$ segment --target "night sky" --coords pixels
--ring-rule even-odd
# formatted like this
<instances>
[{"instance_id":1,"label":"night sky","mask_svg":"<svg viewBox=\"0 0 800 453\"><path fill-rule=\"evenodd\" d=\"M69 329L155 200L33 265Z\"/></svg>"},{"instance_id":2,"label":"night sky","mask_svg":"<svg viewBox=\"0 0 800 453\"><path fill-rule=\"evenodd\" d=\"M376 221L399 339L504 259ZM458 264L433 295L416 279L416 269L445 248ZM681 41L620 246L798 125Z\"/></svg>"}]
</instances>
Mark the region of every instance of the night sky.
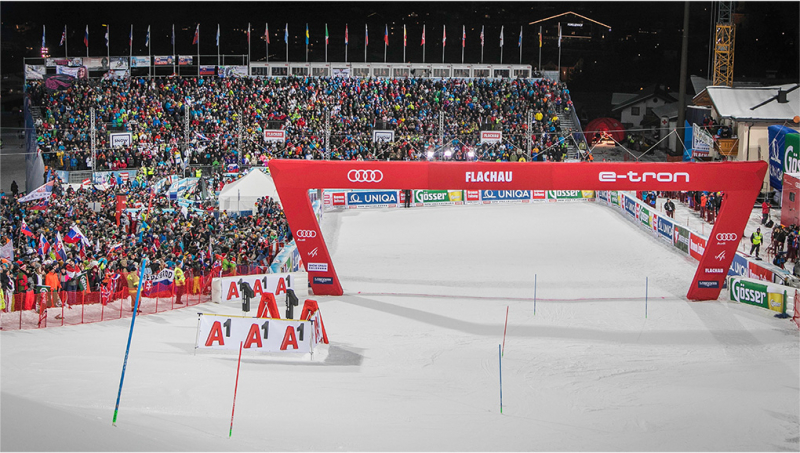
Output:
<instances>
[{"instance_id":1,"label":"night sky","mask_svg":"<svg viewBox=\"0 0 800 453\"><path fill-rule=\"evenodd\" d=\"M569 65L583 59L583 70L570 83L574 91L631 91L653 83L663 83L676 92L679 74L684 2L263 2L2 2L2 73L22 73L22 56L38 57L43 25L47 26L46 40L51 56L64 57L64 48L58 45L66 23L70 56L86 56L83 38L85 27L89 26L91 56L106 55L103 24L110 24L111 55L129 55L129 27L134 26L133 55L146 55L145 38L147 27L151 26L152 55L172 55L171 28L175 23L177 54L196 55L198 47L191 45L195 27L200 22L200 52L204 55L217 55L216 28L221 25L221 54L247 54L246 28L251 21L251 54L254 61L265 58L264 27L270 23L270 61L285 61L284 25L288 22L290 35L289 60L305 61L305 24L310 30L309 61L324 61L324 30L327 22L330 38L328 61L344 60L344 28L349 23L348 61L364 61L364 24L369 26L368 61L382 63L384 25L388 24L390 35L387 56L389 63L403 60L402 25L407 24L408 42L405 60L422 63L421 26L426 23L426 63L440 63L442 56L442 25L447 25L446 63L461 62L461 27L467 26L466 63L480 62L480 28L485 27L484 62L500 63L499 30L504 26L504 64L519 63L518 31L523 28L523 63L538 66L537 28L527 23L571 10L612 27L603 41L582 47L565 39L562 48L562 65ZM734 79L761 79L769 73L778 79L798 79L798 54L800 2L738 2ZM718 4L710 2L691 2L689 74L708 77L709 47L712 27L711 12ZM542 63L557 62L559 48L552 42L542 48ZM28 23L29 29L23 33L16 32L15 26Z\"/></svg>"}]
</instances>

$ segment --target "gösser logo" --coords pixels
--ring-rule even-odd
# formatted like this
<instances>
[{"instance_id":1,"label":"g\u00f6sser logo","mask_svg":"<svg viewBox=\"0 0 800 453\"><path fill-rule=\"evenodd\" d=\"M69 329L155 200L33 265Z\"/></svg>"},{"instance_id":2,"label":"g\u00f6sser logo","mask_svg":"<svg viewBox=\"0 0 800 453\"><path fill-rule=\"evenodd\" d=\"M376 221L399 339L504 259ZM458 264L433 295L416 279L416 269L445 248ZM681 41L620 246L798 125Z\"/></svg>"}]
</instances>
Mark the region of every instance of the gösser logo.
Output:
<instances>
[{"instance_id":1,"label":"g\u00f6sser logo","mask_svg":"<svg viewBox=\"0 0 800 453\"><path fill-rule=\"evenodd\" d=\"M715 238L719 241L733 241L737 240L738 236L737 234L733 233L718 233Z\"/></svg>"},{"instance_id":2,"label":"g\u00f6sser logo","mask_svg":"<svg viewBox=\"0 0 800 453\"><path fill-rule=\"evenodd\" d=\"M298 238L312 238L316 237L316 231L312 230L298 230L294 235Z\"/></svg>"},{"instance_id":3,"label":"g\u00f6sser logo","mask_svg":"<svg viewBox=\"0 0 800 453\"><path fill-rule=\"evenodd\" d=\"M379 170L350 170L347 175L349 181L354 182L379 182L383 180L383 173Z\"/></svg>"},{"instance_id":4,"label":"g\u00f6sser logo","mask_svg":"<svg viewBox=\"0 0 800 453\"><path fill-rule=\"evenodd\" d=\"M689 182L690 178L689 174L684 172L677 172L673 173L667 172L644 172L640 177L637 172L631 171L624 174L618 174L612 171L599 172L599 181L604 182L614 182L620 179L626 179L631 182L646 182L650 177L650 181L665 182L678 182L679 177L683 178L685 182Z\"/></svg>"}]
</instances>

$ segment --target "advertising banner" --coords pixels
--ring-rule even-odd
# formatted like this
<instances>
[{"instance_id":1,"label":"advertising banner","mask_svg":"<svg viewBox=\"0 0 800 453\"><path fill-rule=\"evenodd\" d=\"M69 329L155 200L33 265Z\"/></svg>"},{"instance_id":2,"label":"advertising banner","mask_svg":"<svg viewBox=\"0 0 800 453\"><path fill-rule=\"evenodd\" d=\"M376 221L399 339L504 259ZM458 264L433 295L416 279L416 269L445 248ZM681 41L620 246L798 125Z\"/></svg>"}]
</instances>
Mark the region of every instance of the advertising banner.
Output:
<instances>
[{"instance_id":1,"label":"advertising banner","mask_svg":"<svg viewBox=\"0 0 800 453\"><path fill-rule=\"evenodd\" d=\"M728 277L729 294L730 300L739 302L764 308L780 313L785 313L787 296L785 287L743 278L739 277Z\"/></svg>"},{"instance_id":2,"label":"advertising banner","mask_svg":"<svg viewBox=\"0 0 800 453\"><path fill-rule=\"evenodd\" d=\"M728 271L727 275L739 276L746 277L750 277L749 270L749 264L747 259L737 253L735 255L731 265Z\"/></svg>"},{"instance_id":3,"label":"advertising banner","mask_svg":"<svg viewBox=\"0 0 800 453\"><path fill-rule=\"evenodd\" d=\"M692 257L699 261L703 255L705 251L706 245L706 239L699 236L694 233L690 233L689 242L689 252Z\"/></svg>"},{"instance_id":4,"label":"advertising banner","mask_svg":"<svg viewBox=\"0 0 800 453\"><path fill-rule=\"evenodd\" d=\"M174 64L174 57L170 55L171 56L153 56L153 64L156 65L170 65Z\"/></svg>"},{"instance_id":5,"label":"advertising banner","mask_svg":"<svg viewBox=\"0 0 800 453\"><path fill-rule=\"evenodd\" d=\"M309 353L313 350L312 340L314 336L312 321L241 317L237 316L224 316L200 313L196 348L205 349L238 350L241 344L243 349L255 349L267 352L288 352Z\"/></svg>"},{"instance_id":6,"label":"advertising banner","mask_svg":"<svg viewBox=\"0 0 800 453\"><path fill-rule=\"evenodd\" d=\"M193 61L193 56L184 56L182 55L178 57L178 64L182 66L185 65L192 65Z\"/></svg>"},{"instance_id":7,"label":"advertising banner","mask_svg":"<svg viewBox=\"0 0 800 453\"><path fill-rule=\"evenodd\" d=\"M537 200L546 200L547 198L547 191L545 190L533 190L532 193L532 199Z\"/></svg>"},{"instance_id":8,"label":"advertising banner","mask_svg":"<svg viewBox=\"0 0 800 453\"><path fill-rule=\"evenodd\" d=\"M638 204L634 200L629 197L625 195L621 195L624 211L627 212L630 216L638 219Z\"/></svg>"},{"instance_id":9,"label":"advertising banner","mask_svg":"<svg viewBox=\"0 0 800 453\"><path fill-rule=\"evenodd\" d=\"M644 206L640 206L638 219L641 224L649 228L653 227L651 223L651 214L648 208Z\"/></svg>"},{"instance_id":10,"label":"advertising banner","mask_svg":"<svg viewBox=\"0 0 800 453\"><path fill-rule=\"evenodd\" d=\"M93 178L93 184L107 184L110 178L115 178L119 175L125 182L130 178L135 178L138 171L135 170L128 169L124 171L115 171L99 172L95 172Z\"/></svg>"},{"instance_id":11,"label":"advertising banner","mask_svg":"<svg viewBox=\"0 0 800 453\"><path fill-rule=\"evenodd\" d=\"M690 231L682 226L675 224L674 229L673 245L684 253L689 254L690 245Z\"/></svg>"},{"instance_id":12,"label":"advertising banner","mask_svg":"<svg viewBox=\"0 0 800 453\"><path fill-rule=\"evenodd\" d=\"M45 63L45 67L54 67L58 65L62 65L74 67L83 66L83 58L79 57L74 57L72 58L46 58Z\"/></svg>"},{"instance_id":13,"label":"advertising banner","mask_svg":"<svg viewBox=\"0 0 800 453\"><path fill-rule=\"evenodd\" d=\"M551 190L547 192L548 199L567 200L578 200L589 199L594 198L594 191L572 190Z\"/></svg>"},{"instance_id":14,"label":"advertising banner","mask_svg":"<svg viewBox=\"0 0 800 453\"><path fill-rule=\"evenodd\" d=\"M792 147L786 143L787 134L797 133L797 131L781 125L768 126L769 162L769 176L771 188L782 192L783 173L791 173L800 172L800 150L796 146Z\"/></svg>"},{"instance_id":15,"label":"advertising banner","mask_svg":"<svg viewBox=\"0 0 800 453\"><path fill-rule=\"evenodd\" d=\"M466 190L465 189L464 194L465 203L477 203L481 202L481 198L480 195L481 191L477 190Z\"/></svg>"},{"instance_id":16,"label":"advertising banner","mask_svg":"<svg viewBox=\"0 0 800 453\"><path fill-rule=\"evenodd\" d=\"M367 192L347 192L347 205L352 208L367 206L395 206L399 203L398 192L396 191L371 191Z\"/></svg>"},{"instance_id":17,"label":"advertising banner","mask_svg":"<svg viewBox=\"0 0 800 453\"><path fill-rule=\"evenodd\" d=\"M128 78L128 70L110 70L103 75L103 79L107 80L118 79L124 79Z\"/></svg>"},{"instance_id":18,"label":"advertising banner","mask_svg":"<svg viewBox=\"0 0 800 453\"><path fill-rule=\"evenodd\" d=\"M783 150L784 162L784 173L794 173L796 168L800 172L800 134L796 133L786 133L784 136L784 146Z\"/></svg>"},{"instance_id":19,"label":"advertising banner","mask_svg":"<svg viewBox=\"0 0 800 453\"><path fill-rule=\"evenodd\" d=\"M768 282L774 282L774 277L773 272L758 265L752 261L748 261L748 266L749 274L750 278L752 278Z\"/></svg>"},{"instance_id":20,"label":"advertising banner","mask_svg":"<svg viewBox=\"0 0 800 453\"><path fill-rule=\"evenodd\" d=\"M335 192L333 193L332 194L332 205L335 206L346 206L347 202L346 201L346 193L344 192Z\"/></svg>"},{"instance_id":21,"label":"advertising banner","mask_svg":"<svg viewBox=\"0 0 800 453\"><path fill-rule=\"evenodd\" d=\"M132 135L129 131L124 133L113 133L109 134L109 141L112 148L121 147L128 147L132 146Z\"/></svg>"},{"instance_id":22,"label":"advertising banner","mask_svg":"<svg viewBox=\"0 0 800 453\"><path fill-rule=\"evenodd\" d=\"M484 204L500 202L530 202L532 197L531 191L527 190L484 190L480 192L480 197Z\"/></svg>"},{"instance_id":23,"label":"advertising banner","mask_svg":"<svg viewBox=\"0 0 800 453\"><path fill-rule=\"evenodd\" d=\"M261 274L242 276L232 276L228 277L214 278L212 282L212 301L217 303L236 302L241 302L242 298L240 292L239 281L249 284L255 295L255 300L259 301L262 294L268 292L274 294L276 299L285 294L287 288L295 289L300 297L299 288L295 288L295 277L288 273L276 273L272 274Z\"/></svg>"},{"instance_id":24,"label":"advertising banner","mask_svg":"<svg viewBox=\"0 0 800 453\"><path fill-rule=\"evenodd\" d=\"M437 204L441 205L450 204L463 204L463 197L461 191L449 190L414 190L414 199L415 203L425 205Z\"/></svg>"},{"instance_id":25,"label":"advertising banner","mask_svg":"<svg viewBox=\"0 0 800 453\"><path fill-rule=\"evenodd\" d=\"M286 130L264 130L264 142L285 142L286 138Z\"/></svg>"},{"instance_id":26,"label":"advertising banner","mask_svg":"<svg viewBox=\"0 0 800 453\"><path fill-rule=\"evenodd\" d=\"M502 131L480 131L480 140L481 144L486 143L500 143L502 140Z\"/></svg>"},{"instance_id":27,"label":"advertising banner","mask_svg":"<svg viewBox=\"0 0 800 453\"><path fill-rule=\"evenodd\" d=\"M128 61L128 57L111 57L108 61L108 69L115 70L126 70L129 68Z\"/></svg>"},{"instance_id":28,"label":"advertising banner","mask_svg":"<svg viewBox=\"0 0 800 453\"><path fill-rule=\"evenodd\" d=\"M46 72L46 67L42 65L29 65L25 64L25 80L39 80L43 79Z\"/></svg>"},{"instance_id":29,"label":"advertising banner","mask_svg":"<svg viewBox=\"0 0 800 453\"><path fill-rule=\"evenodd\" d=\"M60 75L66 75L75 78L83 79L88 78L88 71L86 67L82 66L78 67L73 67L60 65L56 65L56 73Z\"/></svg>"},{"instance_id":30,"label":"advertising banner","mask_svg":"<svg viewBox=\"0 0 800 453\"><path fill-rule=\"evenodd\" d=\"M667 241L672 242L674 233L674 223L666 218L659 215L656 222L657 228L657 232L659 233L659 237Z\"/></svg>"},{"instance_id":31,"label":"advertising banner","mask_svg":"<svg viewBox=\"0 0 800 453\"><path fill-rule=\"evenodd\" d=\"M692 153L693 157L697 157L708 156L713 148L713 137L701 127L696 124L692 124Z\"/></svg>"},{"instance_id":32,"label":"advertising banner","mask_svg":"<svg viewBox=\"0 0 800 453\"><path fill-rule=\"evenodd\" d=\"M609 200L609 195L608 191L597 191L596 194L596 198L602 201L607 204L608 204Z\"/></svg>"},{"instance_id":33,"label":"advertising banner","mask_svg":"<svg viewBox=\"0 0 800 453\"><path fill-rule=\"evenodd\" d=\"M349 78L351 73L351 72L350 68L332 68L332 76L335 77L340 77Z\"/></svg>"},{"instance_id":34,"label":"advertising banner","mask_svg":"<svg viewBox=\"0 0 800 453\"><path fill-rule=\"evenodd\" d=\"M610 193L609 197L611 205L618 206L620 206L619 195L620 194L616 191L610 191Z\"/></svg>"},{"instance_id":35,"label":"advertising banner","mask_svg":"<svg viewBox=\"0 0 800 453\"><path fill-rule=\"evenodd\" d=\"M221 78L240 77L244 77L248 76L248 70L247 66L219 66L218 72L218 76Z\"/></svg>"},{"instance_id":36,"label":"advertising banner","mask_svg":"<svg viewBox=\"0 0 800 453\"><path fill-rule=\"evenodd\" d=\"M393 142L394 140L395 134L394 130L373 130L372 137L372 142Z\"/></svg>"},{"instance_id":37,"label":"advertising banner","mask_svg":"<svg viewBox=\"0 0 800 453\"><path fill-rule=\"evenodd\" d=\"M146 67L150 66L150 57L141 57L133 56L135 57L131 57L131 67Z\"/></svg>"}]
</instances>

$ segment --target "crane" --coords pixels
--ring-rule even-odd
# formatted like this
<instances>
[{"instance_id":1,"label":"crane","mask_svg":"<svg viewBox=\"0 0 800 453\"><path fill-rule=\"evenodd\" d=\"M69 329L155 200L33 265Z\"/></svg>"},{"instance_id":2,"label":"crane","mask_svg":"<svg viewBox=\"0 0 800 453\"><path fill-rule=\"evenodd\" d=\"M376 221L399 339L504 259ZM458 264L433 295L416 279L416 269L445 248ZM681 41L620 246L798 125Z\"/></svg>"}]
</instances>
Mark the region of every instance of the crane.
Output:
<instances>
[{"instance_id":1,"label":"crane","mask_svg":"<svg viewBox=\"0 0 800 453\"><path fill-rule=\"evenodd\" d=\"M733 21L733 16L734 0L728 1L719 1L718 18L715 29L714 60L714 65L712 83L715 86L732 86L733 82L734 49L735 47L735 25Z\"/></svg>"}]
</instances>

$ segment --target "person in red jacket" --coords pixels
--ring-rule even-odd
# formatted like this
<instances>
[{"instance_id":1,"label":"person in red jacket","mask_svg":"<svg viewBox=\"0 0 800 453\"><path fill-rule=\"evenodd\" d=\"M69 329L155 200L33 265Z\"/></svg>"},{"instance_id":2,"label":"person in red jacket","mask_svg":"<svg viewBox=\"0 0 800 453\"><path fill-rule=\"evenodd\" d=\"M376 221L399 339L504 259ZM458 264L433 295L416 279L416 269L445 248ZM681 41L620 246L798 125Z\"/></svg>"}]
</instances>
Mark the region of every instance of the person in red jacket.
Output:
<instances>
[{"instance_id":1,"label":"person in red jacket","mask_svg":"<svg viewBox=\"0 0 800 453\"><path fill-rule=\"evenodd\" d=\"M769 219L770 209L770 204L765 200L762 204L762 218L761 225L765 225Z\"/></svg>"}]
</instances>

